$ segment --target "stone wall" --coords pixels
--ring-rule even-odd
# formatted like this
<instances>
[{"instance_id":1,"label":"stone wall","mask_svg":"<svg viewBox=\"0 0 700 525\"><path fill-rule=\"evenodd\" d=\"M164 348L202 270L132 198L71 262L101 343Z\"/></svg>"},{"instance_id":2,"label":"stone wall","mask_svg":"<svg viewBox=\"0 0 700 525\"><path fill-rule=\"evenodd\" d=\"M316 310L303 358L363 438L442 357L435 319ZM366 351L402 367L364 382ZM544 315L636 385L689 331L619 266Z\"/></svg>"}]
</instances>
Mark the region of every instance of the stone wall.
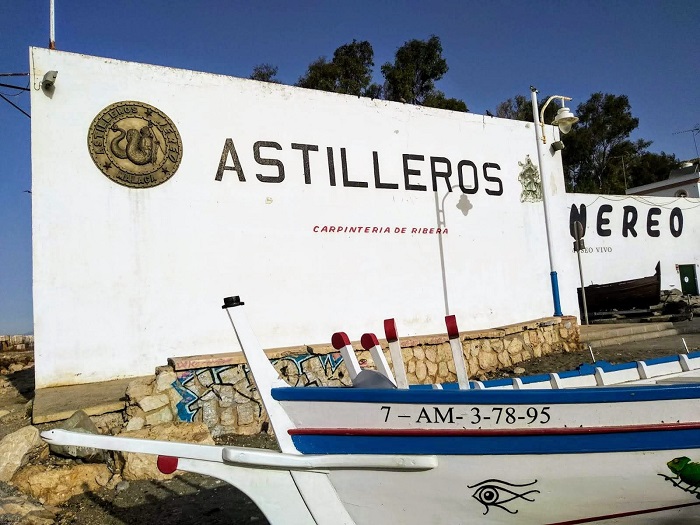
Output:
<instances>
[{"instance_id":1,"label":"stone wall","mask_svg":"<svg viewBox=\"0 0 700 525\"><path fill-rule=\"evenodd\" d=\"M167 367L159 367L154 378L138 380L132 383L127 391L127 430L137 430L142 427L171 421L204 422L214 437L229 434L253 434L269 430L269 423L249 369L241 353L171 358ZM488 330L459 333L470 379L483 379L487 374L532 358L553 353L578 351L580 330L575 317L541 319ZM293 386L349 386L350 382L341 355L329 345L280 349L266 352L283 379ZM456 374L449 343L446 334L401 339L401 347L409 383L420 384L456 382ZM368 351L356 351L361 367L375 368ZM380 341L389 362L391 361L386 341Z\"/></svg>"}]
</instances>

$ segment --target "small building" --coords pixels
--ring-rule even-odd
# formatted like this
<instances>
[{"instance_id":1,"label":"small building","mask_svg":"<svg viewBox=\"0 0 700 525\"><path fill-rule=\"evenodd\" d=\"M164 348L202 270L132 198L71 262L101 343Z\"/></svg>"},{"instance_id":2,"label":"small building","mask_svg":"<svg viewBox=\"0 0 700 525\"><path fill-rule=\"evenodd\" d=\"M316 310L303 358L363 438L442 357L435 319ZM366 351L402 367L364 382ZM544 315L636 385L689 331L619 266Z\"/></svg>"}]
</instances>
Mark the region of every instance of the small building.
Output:
<instances>
[{"instance_id":1,"label":"small building","mask_svg":"<svg viewBox=\"0 0 700 525\"><path fill-rule=\"evenodd\" d=\"M696 160L684 162L680 168L671 171L668 179L648 184L630 188L626 190L626 195L647 195L669 197L692 197L696 198L700 197L700 159L694 159Z\"/></svg>"}]
</instances>

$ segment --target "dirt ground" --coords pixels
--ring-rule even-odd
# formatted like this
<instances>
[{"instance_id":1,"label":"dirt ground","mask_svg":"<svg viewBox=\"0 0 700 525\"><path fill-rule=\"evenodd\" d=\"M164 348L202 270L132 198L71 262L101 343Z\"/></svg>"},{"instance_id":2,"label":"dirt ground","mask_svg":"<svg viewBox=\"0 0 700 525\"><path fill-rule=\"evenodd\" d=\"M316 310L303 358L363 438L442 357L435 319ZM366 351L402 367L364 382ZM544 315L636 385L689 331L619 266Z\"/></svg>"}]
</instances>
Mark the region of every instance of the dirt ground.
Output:
<instances>
[{"instance_id":1,"label":"dirt ground","mask_svg":"<svg viewBox=\"0 0 700 525\"><path fill-rule=\"evenodd\" d=\"M167 525L198 523L213 524L264 524L268 523L259 509L247 496L232 486L213 478L187 473L169 481L138 481L119 484L116 489L103 489L95 493L87 493L74 497L58 510L55 522L61 525L149 525L156 523ZM34 388L33 379L33 368L29 367L0 377L0 411L9 410L0 423L0 438L9 433L30 423L29 415ZM594 350L595 359L618 363L680 353L678 340L668 341L659 340L654 343L632 344ZM574 353L551 355L521 363L510 369L495 373L492 377L504 377L516 375L528 375L573 369L584 363L593 362L588 350ZM267 435L248 437L231 437L220 440L220 444L266 448L276 448L275 440ZM700 349L700 334L687 335L687 343L691 351ZM16 494L16 489L5 483L0 483L0 497Z\"/></svg>"}]
</instances>

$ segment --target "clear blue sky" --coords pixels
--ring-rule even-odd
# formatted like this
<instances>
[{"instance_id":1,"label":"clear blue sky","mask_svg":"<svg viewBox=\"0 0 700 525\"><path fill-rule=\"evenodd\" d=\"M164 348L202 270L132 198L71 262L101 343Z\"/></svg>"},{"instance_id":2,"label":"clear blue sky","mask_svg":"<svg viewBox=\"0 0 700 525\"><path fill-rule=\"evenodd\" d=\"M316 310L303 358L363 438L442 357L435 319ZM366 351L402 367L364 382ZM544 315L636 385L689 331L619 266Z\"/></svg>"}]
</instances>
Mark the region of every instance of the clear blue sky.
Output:
<instances>
[{"instance_id":1,"label":"clear blue sky","mask_svg":"<svg viewBox=\"0 0 700 525\"><path fill-rule=\"evenodd\" d=\"M697 0L515 1L357 1L329 2L314 1L116 0L109 2L56 0L56 46L60 50L236 76L248 77L256 64L270 63L279 67L278 78L292 85L317 56L331 57L336 47L354 40L368 40L375 49L375 79L380 81L379 65L392 60L395 50L407 40L440 36L450 70L437 86L449 96L463 99L473 113L494 111L498 103L517 94L527 95L532 84L542 93L573 96L573 108L597 91L627 95L640 125L633 137L653 140L651 151L673 153L682 160L696 157L692 133L673 134L700 125L700 38L700 4ZM31 189L30 119L0 99L0 334L32 333L31 210ZM0 0L0 73L28 72L28 46L47 47L49 38L49 0ZM30 114L29 94L0 86L0 92ZM0 83L27 86L27 78L1 77Z\"/></svg>"}]
</instances>

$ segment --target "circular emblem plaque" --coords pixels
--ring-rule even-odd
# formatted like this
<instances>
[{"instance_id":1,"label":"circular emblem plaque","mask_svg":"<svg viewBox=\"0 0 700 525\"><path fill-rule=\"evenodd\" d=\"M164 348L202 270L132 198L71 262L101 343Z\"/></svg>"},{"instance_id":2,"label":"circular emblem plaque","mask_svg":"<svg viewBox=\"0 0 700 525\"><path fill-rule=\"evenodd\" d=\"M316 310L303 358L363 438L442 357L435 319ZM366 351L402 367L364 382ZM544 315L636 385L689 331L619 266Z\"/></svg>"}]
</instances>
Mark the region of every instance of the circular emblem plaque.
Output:
<instances>
[{"instance_id":1,"label":"circular emblem plaque","mask_svg":"<svg viewBox=\"0 0 700 525\"><path fill-rule=\"evenodd\" d=\"M182 143L180 135L172 121L163 112L152 106L141 102L131 101L123 101L108 106L95 117L90 126L87 139L89 151L93 160L100 171L114 182L132 188L150 188L161 184L173 176L180 163L182 155Z\"/></svg>"}]
</instances>

